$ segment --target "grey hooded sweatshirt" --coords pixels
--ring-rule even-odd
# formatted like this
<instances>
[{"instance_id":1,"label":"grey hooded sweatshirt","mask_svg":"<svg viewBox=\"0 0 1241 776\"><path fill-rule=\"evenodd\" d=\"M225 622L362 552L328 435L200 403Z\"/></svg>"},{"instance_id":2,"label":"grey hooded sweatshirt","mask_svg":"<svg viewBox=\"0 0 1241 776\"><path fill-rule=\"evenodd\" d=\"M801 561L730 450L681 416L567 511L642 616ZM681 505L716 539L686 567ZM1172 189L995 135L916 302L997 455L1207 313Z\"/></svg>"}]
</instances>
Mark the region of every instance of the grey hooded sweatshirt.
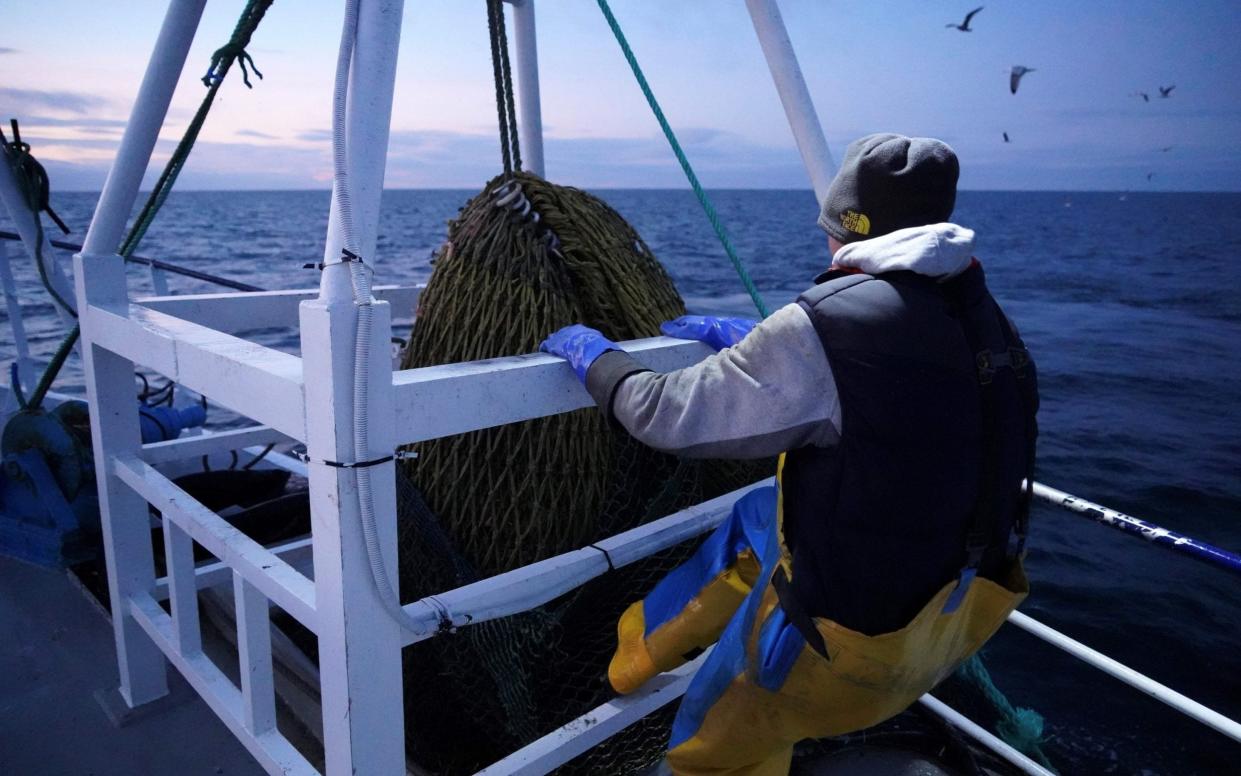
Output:
<instances>
[{"instance_id":1,"label":"grey hooded sweatshirt","mask_svg":"<svg viewBox=\"0 0 1241 776\"><path fill-rule=\"evenodd\" d=\"M690 367L667 373L652 373L623 351L609 351L596 360L587 374L587 388L601 408L635 438L656 449L683 456L707 458L762 458L807 445L826 447L837 443L843 430L840 403L831 368L815 328L804 309L794 302L780 309L757 325L744 340ZM943 280L965 271L970 266L975 233L949 222L900 230L883 236L846 245L835 254L833 265L874 275L895 271L909 271Z\"/></svg>"}]
</instances>

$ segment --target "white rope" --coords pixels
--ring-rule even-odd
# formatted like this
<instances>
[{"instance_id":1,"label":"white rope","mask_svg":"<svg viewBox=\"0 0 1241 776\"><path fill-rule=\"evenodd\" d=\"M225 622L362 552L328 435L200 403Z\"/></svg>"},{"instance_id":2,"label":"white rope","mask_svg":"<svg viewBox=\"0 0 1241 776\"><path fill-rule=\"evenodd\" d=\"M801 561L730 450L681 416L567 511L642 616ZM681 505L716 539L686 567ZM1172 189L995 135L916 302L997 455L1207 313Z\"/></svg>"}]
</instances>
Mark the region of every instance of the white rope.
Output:
<instances>
[{"instance_id":1,"label":"white rope","mask_svg":"<svg viewBox=\"0 0 1241 776\"><path fill-rule=\"evenodd\" d=\"M353 435L355 461L369 457L368 378L373 320L372 270L363 257L354 231L347 153L347 111L349 82L358 24L357 0L347 0L334 84L332 125L334 182L333 191L344 249L357 258L347 262L352 285L357 318L355 336L353 382ZM416 630L418 625L401 606L384 562L376 523L371 470L364 467L352 469L356 479L360 521L369 565L376 592L385 610L405 630Z\"/></svg>"}]
</instances>

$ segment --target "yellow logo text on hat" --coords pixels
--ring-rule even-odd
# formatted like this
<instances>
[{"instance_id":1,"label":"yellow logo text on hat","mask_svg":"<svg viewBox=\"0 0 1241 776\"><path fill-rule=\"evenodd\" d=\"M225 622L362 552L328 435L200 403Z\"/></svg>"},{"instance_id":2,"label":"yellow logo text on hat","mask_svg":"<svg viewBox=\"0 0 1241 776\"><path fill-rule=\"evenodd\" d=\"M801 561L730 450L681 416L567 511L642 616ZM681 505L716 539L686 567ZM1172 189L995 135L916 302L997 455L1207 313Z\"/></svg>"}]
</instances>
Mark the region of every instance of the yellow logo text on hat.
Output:
<instances>
[{"instance_id":1,"label":"yellow logo text on hat","mask_svg":"<svg viewBox=\"0 0 1241 776\"><path fill-rule=\"evenodd\" d=\"M869 218L865 215L852 210L845 210L841 217L841 224L847 230L860 234L865 235L869 234L871 226Z\"/></svg>"}]
</instances>

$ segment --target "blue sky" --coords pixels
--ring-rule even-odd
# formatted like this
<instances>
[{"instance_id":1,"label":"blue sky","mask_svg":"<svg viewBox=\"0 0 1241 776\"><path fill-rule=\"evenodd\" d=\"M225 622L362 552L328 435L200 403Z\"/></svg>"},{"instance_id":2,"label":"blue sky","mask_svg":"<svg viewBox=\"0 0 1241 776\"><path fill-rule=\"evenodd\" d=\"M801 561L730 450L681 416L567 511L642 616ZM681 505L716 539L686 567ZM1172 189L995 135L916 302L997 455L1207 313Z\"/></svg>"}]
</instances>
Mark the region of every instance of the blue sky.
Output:
<instances>
[{"instance_id":1,"label":"blue sky","mask_svg":"<svg viewBox=\"0 0 1241 776\"><path fill-rule=\"evenodd\" d=\"M975 6L973 1L915 0L874 3L782 0L783 13L835 156L850 139L877 130L941 137L961 156L964 189L1241 190L1241 2L1124 0L987 2L968 34L944 28ZM0 117L17 116L59 190L97 190L104 179L166 4L147 0L114 3L44 0L8 4L0 32ZM615 12L698 173L708 187L801 188L809 187L742 0L612 0ZM331 177L327 143L331 82L343 3L324 0L276 0L249 49L266 78L249 91L233 71L179 185L187 189L324 188ZM537 0L547 177L562 183L593 187L682 187L684 180L594 1ZM388 187L478 187L500 167L483 0L407 0L387 176ZM159 147L157 161L165 159L203 95L200 78L214 49L228 39L242 0L209 2ZM1015 97L1007 91L1008 71L1016 63L1036 68ZM1170 99L1159 99L1157 86L1177 85Z\"/></svg>"}]
</instances>

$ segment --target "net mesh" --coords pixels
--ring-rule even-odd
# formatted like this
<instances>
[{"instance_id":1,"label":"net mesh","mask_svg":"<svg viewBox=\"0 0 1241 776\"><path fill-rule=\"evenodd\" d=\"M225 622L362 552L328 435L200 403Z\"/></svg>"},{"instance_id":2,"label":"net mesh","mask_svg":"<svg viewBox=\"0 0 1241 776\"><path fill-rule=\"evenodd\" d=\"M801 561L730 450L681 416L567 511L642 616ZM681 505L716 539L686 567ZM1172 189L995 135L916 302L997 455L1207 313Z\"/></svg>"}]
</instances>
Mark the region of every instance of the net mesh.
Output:
<instances>
[{"instance_id":1,"label":"net mesh","mask_svg":"<svg viewBox=\"0 0 1241 776\"><path fill-rule=\"evenodd\" d=\"M682 460L656 452L607 427L600 412L590 409L420 443L398 479L401 591L407 602L586 545L770 475L774 464ZM423 295L403 367L411 368L533 352L548 332L581 321L617 341L657 335L659 323L684 313L684 304L666 272L634 230L604 202L584 192L519 172L511 183L497 177L450 222L448 240L437 254L434 272ZM418 765L440 774L470 773L590 711L614 695L605 679L619 614L692 551L692 544L674 548L605 575L535 610L471 626L414 645L404 650L407 752ZM659 761L665 749L673 704L560 768L564 773L625 774L641 772Z\"/></svg>"}]
</instances>

